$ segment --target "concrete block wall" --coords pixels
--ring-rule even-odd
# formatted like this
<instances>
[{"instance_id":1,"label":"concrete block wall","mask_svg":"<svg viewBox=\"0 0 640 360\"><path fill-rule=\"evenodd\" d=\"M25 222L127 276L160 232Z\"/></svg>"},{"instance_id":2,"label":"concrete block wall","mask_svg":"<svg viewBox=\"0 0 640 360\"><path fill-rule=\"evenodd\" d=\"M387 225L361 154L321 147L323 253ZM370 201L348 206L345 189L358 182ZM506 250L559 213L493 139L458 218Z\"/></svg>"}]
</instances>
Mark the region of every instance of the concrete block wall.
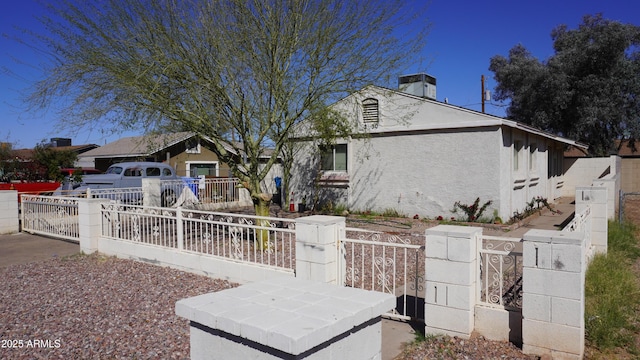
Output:
<instances>
[{"instance_id":1,"label":"concrete block wall","mask_svg":"<svg viewBox=\"0 0 640 360\"><path fill-rule=\"evenodd\" d=\"M609 196L611 189L604 187L579 187L576 189L575 206L575 213L578 214L582 212L588 207L590 207L591 218L588 224L589 228L584 231L589 233L591 245L596 253L606 253L608 245L608 220L611 219Z\"/></svg>"},{"instance_id":2,"label":"concrete block wall","mask_svg":"<svg viewBox=\"0 0 640 360\"><path fill-rule=\"evenodd\" d=\"M482 228L445 225L440 225L426 230L425 264L426 274L425 319L425 332L429 334L443 334L469 338L474 329L474 309L479 289L478 282L478 244L481 240Z\"/></svg>"},{"instance_id":3,"label":"concrete block wall","mask_svg":"<svg viewBox=\"0 0 640 360\"><path fill-rule=\"evenodd\" d=\"M522 336L524 353L555 358L570 359L581 359L584 355L584 345L585 327L584 316L585 294L584 286L587 263L584 244L585 234L581 232L566 232L536 229L528 231L523 238L523 279Z\"/></svg>"},{"instance_id":4,"label":"concrete block wall","mask_svg":"<svg viewBox=\"0 0 640 360\"><path fill-rule=\"evenodd\" d=\"M296 277L307 280L343 285L345 281L346 267L346 263L344 259L340 259L337 244L340 237L344 238L345 232L345 218L343 217L316 215L316 216L303 217L296 219Z\"/></svg>"},{"instance_id":5,"label":"concrete block wall","mask_svg":"<svg viewBox=\"0 0 640 360\"><path fill-rule=\"evenodd\" d=\"M14 190L6 190L4 191L0 191L0 234L10 234L19 232L19 221L18 198L18 193Z\"/></svg>"}]
</instances>

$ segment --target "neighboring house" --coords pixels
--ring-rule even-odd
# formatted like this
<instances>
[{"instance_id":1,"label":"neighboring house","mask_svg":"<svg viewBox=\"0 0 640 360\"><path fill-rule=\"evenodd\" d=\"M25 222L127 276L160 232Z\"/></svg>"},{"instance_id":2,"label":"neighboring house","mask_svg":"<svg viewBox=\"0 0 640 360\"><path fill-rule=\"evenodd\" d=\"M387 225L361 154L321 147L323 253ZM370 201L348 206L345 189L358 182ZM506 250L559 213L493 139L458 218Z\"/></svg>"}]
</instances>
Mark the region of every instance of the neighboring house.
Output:
<instances>
[{"instance_id":1,"label":"neighboring house","mask_svg":"<svg viewBox=\"0 0 640 360\"><path fill-rule=\"evenodd\" d=\"M169 134L127 137L104 145L98 148L80 155L77 166L88 167L94 167L103 171L115 163L133 161L142 161L163 162L168 164L174 168L179 176L186 177L195 177L202 175L209 177L233 177L229 165L219 160L217 155L212 151L213 145L212 141L206 137L197 135L191 132L181 132ZM265 185L270 192L275 192L272 177L266 177ZM281 169L277 165L272 171L274 177L281 173ZM233 147L229 146L225 149L235 154ZM242 154L238 154L236 158L238 162L242 161Z\"/></svg>"},{"instance_id":2,"label":"neighboring house","mask_svg":"<svg viewBox=\"0 0 640 360\"><path fill-rule=\"evenodd\" d=\"M197 177L199 175L204 175L210 177L230 177L229 166L219 160L216 154L210 150L209 142L206 138L202 138L190 132L180 132L171 134L142 136L126 137L107 144L79 156L78 165L84 167L94 167L100 170L104 171L111 165L115 163L133 161L142 161L163 162L168 164L174 168L179 176Z\"/></svg>"},{"instance_id":3,"label":"neighboring house","mask_svg":"<svg viewBox=\"0 0 640 360\"><path fill-rule=\"evenodd\" d=\"M345 139L337 139L334 145L321 149L304 122L299 126L291 139L299 145L292 172L291 188L297 203L303 199L318 206L329 203L346 205L352 211L380 211L393 210L408 216L451 217L455 201L471 205L479 196L481 204L489 200L494 202L484 214L490 218L495 212L506 221L517 211L522 211L531 199L539 196L552 201L560 196L563 183L563 153L565 146L572 145L586 149L584 145L516 122L403 92L374 86L369 86L331 105L349 119L357 121L360 132ZM430 84L403 84L409 89L415 88L417 95Z\"/></svg>"}]
</instances>

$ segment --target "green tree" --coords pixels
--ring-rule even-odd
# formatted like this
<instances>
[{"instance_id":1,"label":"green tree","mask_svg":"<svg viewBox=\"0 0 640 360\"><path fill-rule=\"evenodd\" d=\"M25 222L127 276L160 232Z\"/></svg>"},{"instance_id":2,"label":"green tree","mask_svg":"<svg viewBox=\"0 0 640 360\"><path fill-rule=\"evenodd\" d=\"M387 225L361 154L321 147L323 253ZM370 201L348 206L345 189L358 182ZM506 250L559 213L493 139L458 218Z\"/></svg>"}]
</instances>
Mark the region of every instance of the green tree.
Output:
<instances>
[{"instance_id":1,"label":"green tree","mask_svg":"<svg viewBox=\"0 0 640 360\"><path fill-rule=\"evenodd\" d=\"M510 50L508 58L498 54L490 59L490 68L498 84L495 90L496 100L510 101L506 117L575 139L589 145L589 153L593 155L607 155L618 150L614 145L616 139L629 139L632 143L640 137L640 50L640 27L604 19L599 15L586 15L577 29L569 30L565 24L557 27L550 33L554 43L555 54L545 61L538 61L523 45L517 45Z\"/></svg>"},{"instance_id":2,"label":"green tree","mask_svg":"<svg viewBox=\"0 0 640 360\"><path fill-rule=\"evenodd\" d=\"M293 126L325 105L370 83L384 81L397 74L421 49L428 29L422 12L400 0L364 2L341 0L228 0L221 1L117 0L90 2L69 0L49 6L50 16L41 19L49 34L34 34L28 39L49 56L44 79L38 82L30 100L37 108L46 107L55 101L62 110L66 124L78 128L94 125L98 122L120 129L155 129L180 128L207 136L215 142L214 151L222 161L228 163L250 193L258 215L267 215L270 195L262 193L260 184L286 145L288 135ZM245 155L246 162L234 162L234 152ZM270 155L264 151L267 147L274 150Z\"/></svg>"},{"instance_id":3,"label":"green tree","mask_svg":"<svg viewBox=\"0 0 640 360\"><path fill-rule=\"evenodd\" d=\"M44 169L46 169L46 179L48 180L61 181L64 176L59 169L64 168L73 168L77 158L77 153L71 150L61 149L55 147L51 147L47 142L43 141L36 145L34 149L33 158L34 162Z\"/></svg>"}]
</instances>

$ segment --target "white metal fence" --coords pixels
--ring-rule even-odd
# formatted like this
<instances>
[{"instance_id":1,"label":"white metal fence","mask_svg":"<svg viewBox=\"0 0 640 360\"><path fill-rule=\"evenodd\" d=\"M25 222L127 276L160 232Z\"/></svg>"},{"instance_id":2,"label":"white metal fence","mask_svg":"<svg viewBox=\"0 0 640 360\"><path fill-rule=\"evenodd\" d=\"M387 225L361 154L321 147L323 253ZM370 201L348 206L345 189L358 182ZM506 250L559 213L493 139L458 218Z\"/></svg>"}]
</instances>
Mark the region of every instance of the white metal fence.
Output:
<instances>
[{"instance_id":1,"label":"white metal fence","mask_svg":"<svg viewBox=\"0 0 640 360\"><path fill-rule=\"evenodd\" d=\"M27 232L50 236L54 236L65 239L72 240L79 240L78 205L78 199L74 198L55 196L27 195L22 193L21 198L21 217L22 229Z\"/></svg>"},{"instance_id":2,"label":"white metal fence","mask_svg":"<svg viewBox=\"0 0 640 360\"><path fill-rule=\"evenodd\" d=\"M264 217L169 208L159 208L136 206L128 206L112 203L102 205L103 236L115 239L142 243L153 246L167 247L177 250L224 258L229 260L250 263L255 265L273 267L293 272L295 267L295 221L290 219Z\"/></svg>"},{"instance_id":3,"label":"white metal fence","mask_svg":"<svg viewBox=\"0 0 640 360\"><path fill-rule=\"evenodd\" d=\"M512 308L518 309L522 307L522 270L523 272L522 242L522 238L515 238L491 236L482 236L479 246L479 259L481 290L480 288L478 303L486 306Z\"/></svg>"},{"instance_id":4,"label":"white metal fence","mask_svg":"<svg viewBox=\"0 0 640 360\"><path fill-rule=\"evenodd\" d=\"M345 286L387 293L395 295L398 299L396 308L386 314L390 317L405 320L424 320L424 269L425 263L424 252L425 237L408 235L403 238L397 235L375 232L354 228L346 228L346 238L340 240L339 248L342 253L338 258L346 260L346 274L341 274L343 267L338 265L339 278L346 278Z\"/></svg>"}]
</instances>

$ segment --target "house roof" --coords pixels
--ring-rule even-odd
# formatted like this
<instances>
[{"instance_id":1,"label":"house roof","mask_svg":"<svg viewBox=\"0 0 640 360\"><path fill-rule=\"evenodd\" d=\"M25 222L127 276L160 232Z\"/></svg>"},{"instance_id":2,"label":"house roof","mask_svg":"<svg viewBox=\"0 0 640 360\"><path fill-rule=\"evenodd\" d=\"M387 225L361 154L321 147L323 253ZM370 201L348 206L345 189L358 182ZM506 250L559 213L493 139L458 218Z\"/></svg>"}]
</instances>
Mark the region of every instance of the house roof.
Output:
<instances>
[{"instance_id":1,"label":"house roof","mask_svg":"<svg viewBox=\"0 0 640 360\"><path fill-rule=\"evenodd\" d=\"M628 140L615 140L614 144L618 150L617 155L621 157L640 157L640 143L636 143L632 145ZM586 157L590 156L585 152L572 146L567 149L564 153L564 157L572 157L574 158Z\"/></svg>"},{"instance_id":2,"label":"house roof","mask_svg":"<svg viewBox=\"0 0 640 360\"><path fill-rule=\"evenodd\" d=\"M72 151L78 154L82 154L83 153L99 147L98 145L94 144L86 144L84 145L62 146L51 147L49 148L55 151ZM29 149L25 148L23 149L19 149L11 150L11 156L18 159L23 160L32 160L34 155L34 149Z\"/></svg>"},{"instance_id":3,"label":"house roof","mask_svg":"<svg viewBox=\"0 0 640 360\"><path fill-rule=\"evenodd\" d=\"M181 132L177 133L148 136L141 136L125 137L84 153L81 157L107 158L116 157L128 157L147 156L155 153L161 150L193 137L195 134L191 132Z\"/></svg>"},{"instance_id":4,"label":"house roof","mask_svg":"<svg viewBox=\"0 0 640 360\"><path fill-rule=\"evenodd\" d=\"M142 157L149 156L162 150L196 136L195 132L179 132L168 134L160 134L126 137L104 145L100 147L86 152L78 157L104 158L127 157ZM264 149L262 157L269 157L272 153L272 149ZM232 153L236 153L234 147L229 144L225 144L225 149ZM203 140L213 143L213 140L205 136L200 136ZM242 144L235 142L235 148L242 149Z\"/></svg>"},{"instance_id":5,"label":"house roof","mask_svg":"<svg viewBox=\"0 0 640 360\"><path fill-rule=\"evenodd\" d=\"M409 121L405 124L389 127L387 126L369 130L371 134L380 133L397 133L430 130L467 129L483 127L487 127L502 126L519 130L587 150L587 145L557 135L519 122L488 114L458 106L434 100L413 95L397 90L382 87L374 85L369 85L361 90L342 99L332 105L333 106L353 96L360 96L367 92L379 93L381 92L396 96L402 97L421 104L430 104L439 108L444 113L469 115L466 117L461 117L459 121L449 121L449 116L444 121L440 121L431 119L428 121ZM404 110L399 107L397 110Z\"/></svg>"}]
</instances>

